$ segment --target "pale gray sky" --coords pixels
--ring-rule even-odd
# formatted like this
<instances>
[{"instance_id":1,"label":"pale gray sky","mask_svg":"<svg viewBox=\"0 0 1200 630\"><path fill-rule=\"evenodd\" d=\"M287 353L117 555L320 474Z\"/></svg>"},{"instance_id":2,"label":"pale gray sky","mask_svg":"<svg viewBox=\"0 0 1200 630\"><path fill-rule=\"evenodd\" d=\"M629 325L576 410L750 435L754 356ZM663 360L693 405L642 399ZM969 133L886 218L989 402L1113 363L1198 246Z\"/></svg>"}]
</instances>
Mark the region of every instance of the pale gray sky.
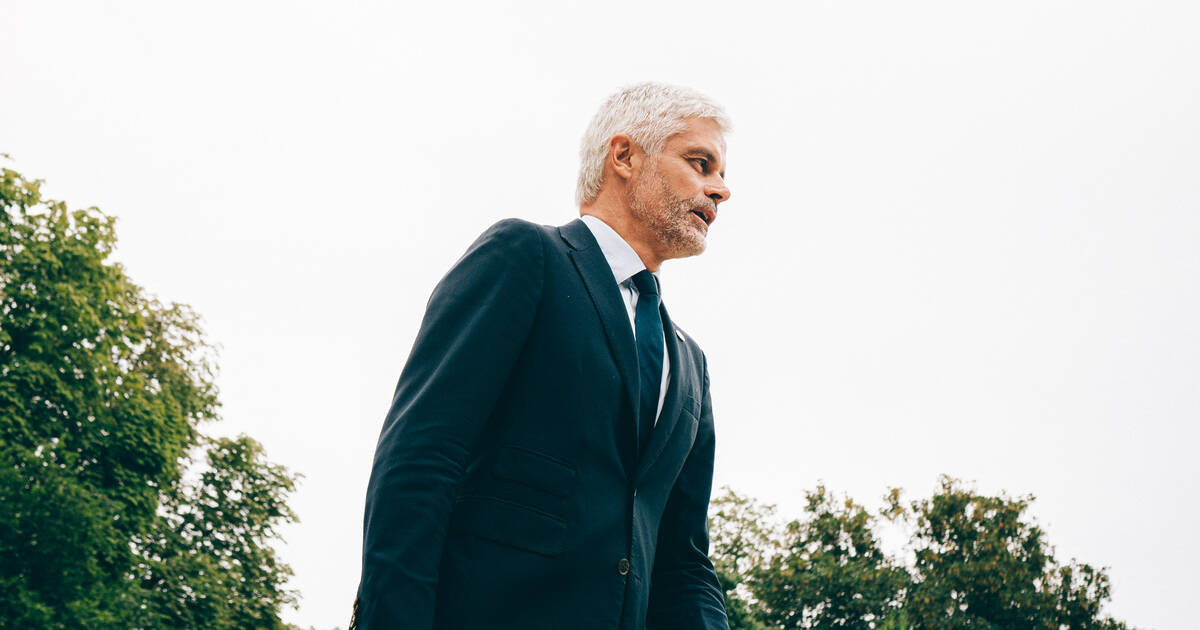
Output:
<instances>
[{"instance_id":1,"label":"pale gray sky","mask_svg":"<svg viewBox=\"0 0 1200 630\"><path fill-rule=\"evenodd\" d=\"M49 195L119 216L120 258L136 281L161 297L195 306L221 351L222 433L246 432L264 443L271 458L307 475L293 502L303 521L287 530L284 549L304 603L286 619L323 629L346 624L358 577L363 498L377 432L432 285L481 230L504 216L560 225L572 218L577 141L599 102L617 86L649 78L693 86L724 102L736 122L728 157L732 197L711 232L708 253L664 267L664 300L709 356L718 431L717 480L799 515L803 492L819 482L873 505L890 485L928 496L941 472L977 482L979 490L1037 495L1033 511L1060 556L1111 568L1114 615L1144 629L1194 626L1200 430L1200 8L1190 2L822 2L770 3L424 2L68 2L9 0L0 5L0 148L26 176L45 178Z\"/></svg>"}]
</instances>

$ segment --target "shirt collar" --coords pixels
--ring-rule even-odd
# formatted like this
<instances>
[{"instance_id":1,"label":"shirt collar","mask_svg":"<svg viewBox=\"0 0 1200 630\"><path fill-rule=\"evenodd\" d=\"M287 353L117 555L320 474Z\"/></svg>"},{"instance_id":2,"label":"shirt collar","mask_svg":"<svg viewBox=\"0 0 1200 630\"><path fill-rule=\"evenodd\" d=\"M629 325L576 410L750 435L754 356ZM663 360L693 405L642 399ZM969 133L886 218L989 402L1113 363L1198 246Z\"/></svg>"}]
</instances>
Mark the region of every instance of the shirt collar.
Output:
<instances>
[{"instance_id":1,"label":"shirt collar","mask_svg":"<svg viewBox=\"0 0 1200 630\"><path fill-rule=\"evenodd\" d=\"M592 233L611 269L617 283L622 284L629 280L633 275L646 268L643 262L633 248L612 228L600 218L590 215L584 215L580 218Z\"/></svg>"}]
</instances>

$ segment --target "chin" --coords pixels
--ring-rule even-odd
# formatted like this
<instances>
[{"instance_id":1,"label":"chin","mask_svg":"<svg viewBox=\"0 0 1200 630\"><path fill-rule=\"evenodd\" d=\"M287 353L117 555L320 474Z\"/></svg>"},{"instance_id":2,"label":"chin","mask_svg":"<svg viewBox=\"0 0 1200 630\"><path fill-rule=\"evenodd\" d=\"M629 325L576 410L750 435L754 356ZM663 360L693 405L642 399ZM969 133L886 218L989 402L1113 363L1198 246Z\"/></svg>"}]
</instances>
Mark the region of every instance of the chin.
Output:
<instances>
[{"instance_id":1,"label":"chin","mask_svg":"<svg viewBox=\"0 0 1200 630\"><path fill-rule=\"evenodd\" d=\"M698 234L689 234L675 241L669 251L673 254L668 258L684 258L699 255L705 251L707 244L705 236Z\"/></svg>"},{"instance_id":2,"label":"chin","mask_svg":"<svg viewBox=\"0 0 1200 630\"><path fill-rule=\"evenodd\" d=\"M708 229L706 225L703 230L698 227L693 227L687 237L689 248L691 250L689 255L697 255L704 252L707 246L707 235Z\"/></svg>"}]
</instances>

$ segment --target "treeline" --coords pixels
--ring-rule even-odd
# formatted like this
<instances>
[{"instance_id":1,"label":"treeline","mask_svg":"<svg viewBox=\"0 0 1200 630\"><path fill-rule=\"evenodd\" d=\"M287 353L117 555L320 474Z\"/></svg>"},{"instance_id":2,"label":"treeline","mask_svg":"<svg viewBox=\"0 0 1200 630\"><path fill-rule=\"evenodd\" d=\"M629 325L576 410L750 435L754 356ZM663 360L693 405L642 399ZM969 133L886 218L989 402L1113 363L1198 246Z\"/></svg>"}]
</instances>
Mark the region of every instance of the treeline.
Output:
<instances>
[{"instance_id":1,"label":"treeline","mask_svg":"<svg viewBox=\"0 0 1200 630\"><path fill-rule=\"evenodd\" d=\"M129 280L120 266L107 261L116 243L114 220L95 209L69 211L64 203L42 200L40 184L4 167L0 177L0 477L0 629L159 629L284 628L278 613L296 597L283 586L291 573L270 548L279 525L295 518L286 501L296 477L265 459L260 445L250 438L208 439L199 432L200 424L218 418L213 356L197 324L197 318L186 306L158 302Z\"/></svg>"},{"instance_id":2,"label":"treeline","mask_svg":"<svg viewBox=\"0 0 1200 630\"><path fill-rule=\"evenodd\" d=\"M712 500L710 514L711 558L722 583L732 630L823 629L1036 630L1126 630L1127 626L1101 613L1111 594L1106 570L1073 561L1064 563L1056 559L1043 533L1026 514L1033 497L983 496L954 478L942 477L939 490L930 498L904 502L900 490L890 490L883 509L875 513L850 499L837 497L822 486L808 494L803 516L784 525L777 524L774 508L727 489ZM879 529L886 523L909 535L903 551L894 556L881 549Z\"/></svg>"}]
</instances>

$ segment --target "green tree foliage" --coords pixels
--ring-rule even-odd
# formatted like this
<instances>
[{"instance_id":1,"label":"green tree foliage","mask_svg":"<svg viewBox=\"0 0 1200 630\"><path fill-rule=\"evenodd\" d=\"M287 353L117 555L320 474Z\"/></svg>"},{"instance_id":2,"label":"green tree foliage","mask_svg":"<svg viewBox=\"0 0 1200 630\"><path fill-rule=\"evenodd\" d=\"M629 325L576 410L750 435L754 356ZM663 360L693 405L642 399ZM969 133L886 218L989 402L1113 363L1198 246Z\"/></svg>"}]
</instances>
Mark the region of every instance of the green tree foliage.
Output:
<instances>
[{"instance_id":1,"label":"green tree foliage","mask_svg":"<svg viewBox=\"0 0 1200 630\"><path fill-rule=\"evenodd\" d=\"M276 537L275 524L296 519L284 499L294 488L294 479L281 467L265 461L260 444L246 437L213 439L206 454L207 467L196 484L179 484L163 496L163 509L154 529L141 541L142 555L138 568L150 612L141 625L145 628L284 628L277 616L282 605L295 603L295 594L282 589L282 583L292 575L290 568L279 562L269 544Z\"/></svg>"},{"instance_id":2,"label":"green tree foliage","mask_svg":"<svg viewBox=\"0 0 1200 630\"><path fill-rule=\"evenodd\" d=\"M1058 564L1042 532L1026 515L1033 497L984 496L945 476L933 497L904 504L899 490L890 491L882 514L908 532L908 553L897 559L880 550L877 518L850 499L837 499L822 486L808 494L804 517L790 523L782 533L771 524L773 511L727 489L713 500L710 521L713 563L725 588L732 630L856 628L890 630L926 629L935 630L1124 630L1126 626L1102 614L1102 606L1111 596L1106 571L1078 563Z\"/></svg>"},{"instance_id":3,"label":"green tree foliage","mask_svg":"<svg viewBox=\"0 0 1200 630\"><path fill-rule=\"evenodd\" d=\"M1101 605L1110 597L1108 577L1102 570L1073 562L1062 566L1056 561L1042 531L1024 515L1033 497L983 496L948 477L942 477L940 491L929 499L914 501L907 512L899 506L898 493L891 494L889 512L916 521L912 541L915 553L914 582L907 596L906 609L913 627L935 630L1023 628L1053 630L1066 627L1076 630L1123 627L1118 623L1100 616Z\"/></svg>"},{"instance_id":4,"label":"green tree foliage","mask_svg":"<svg viewBox=\"0 0 1200 630\"><path fill-rule=\"evenodd\" d=\"M711 559L724 592L726 609L731 630L765 630L766 626L760 620L759 607L751 592L748 578L754 570L769 561L780 545L780 532L773 524L775 506L763 505L726 487L722 494L711 499L709 520Z\"/></svg>"},{"instance_id":5,"label":"green tree foliage","mask_svg":"<svg viewBox=\"0 0 1200 630\"><path fill-rule=\"evenodd\" d=\"M874 518L866 509L847 498L840 501L820 485L815 492L808 493L804 519L791 522L787 528L787 547L756 575L751 588L762 604L763 617L775 627L787 629L813 628L820 629L844 628L851 630L875 628L884 619L900 609L900 596L908 582L908 574L881 551L872 526Z\"/></svg>"},{"instance_id":6,"label":"green tree foliage","mask_svg":"<svg viewBox=\"0 0 1200 630\"><path fill-rule=\"evenodd\" d=\"M259 445L248 438L213 441L206 455L207 468L193 484L182 481L192 453L202 442L197 426L218 415L212 356L193 313L183 305L158 303L128 279L120 266L107 261L116 243L114 220L95 209L69 211L64 203L42 200L40 184L4 167L0 172L0 409L0 603L0 628L278 628L277 609L293 599L281 586L290 573L267 546L278 524L295 518L284 503L295 482L285 470L264 462Z\"/></svg>"}]
</instances>

